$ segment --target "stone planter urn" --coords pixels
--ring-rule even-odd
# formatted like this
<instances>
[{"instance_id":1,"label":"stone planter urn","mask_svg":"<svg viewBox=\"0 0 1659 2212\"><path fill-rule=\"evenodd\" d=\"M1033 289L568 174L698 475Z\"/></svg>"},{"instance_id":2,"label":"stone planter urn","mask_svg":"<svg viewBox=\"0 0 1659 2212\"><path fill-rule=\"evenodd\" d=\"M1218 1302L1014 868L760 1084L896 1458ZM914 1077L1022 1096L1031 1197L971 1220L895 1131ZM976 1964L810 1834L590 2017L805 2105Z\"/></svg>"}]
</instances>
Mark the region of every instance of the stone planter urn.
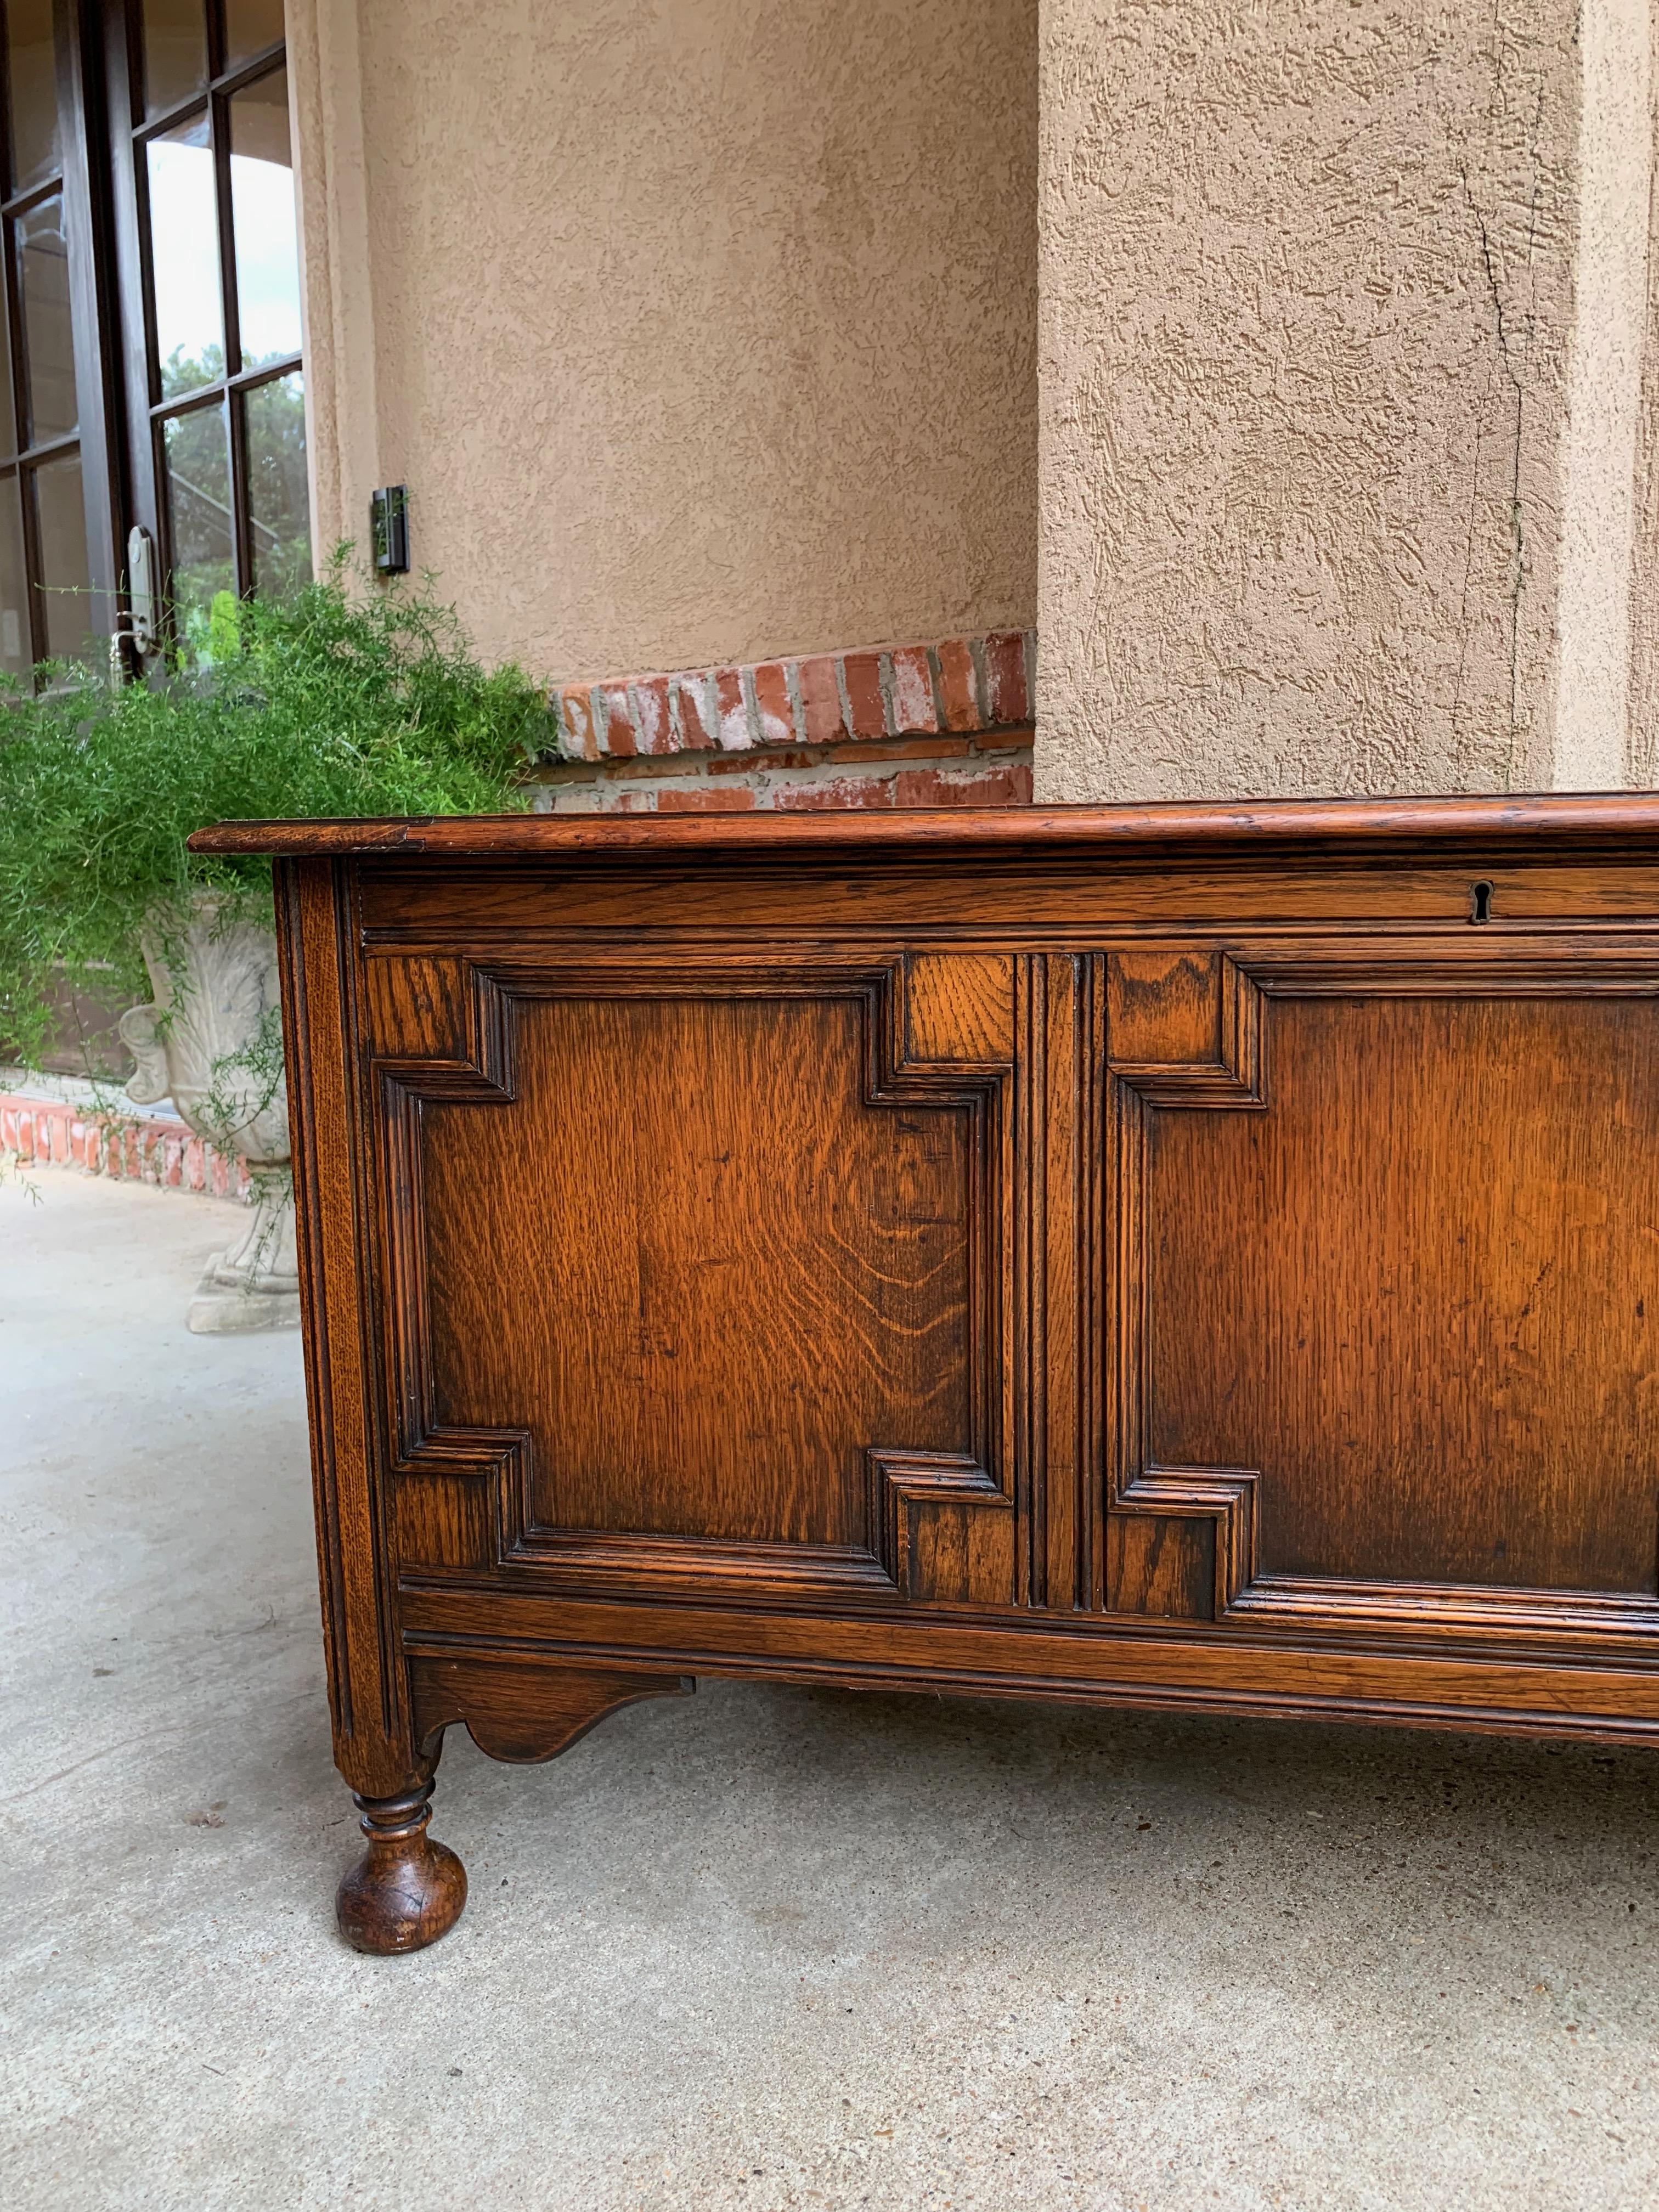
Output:
<instances>
[{"instance_id":1,"label":"stone planter urn","mask_svg":"<svg viewBox=\"0 0 1659 2212\"><path fill-rule=\"evenodd\" d=\"M198 1334L240 1332L297 1326L300 1307L287 1097L283 1071L276 945L269 928L228 914L222 902L204 897L181 927L147 929L140 942L155 995L153 1004L129 1010L118 1023L119 1032L138 1064L125 1090L134 1104L152 1104L168 1097L191 1130L224 1154L246 1158L254 1192L247 1228L210 1261L188 1311L188 1328Z\"/></svg>"}]
</instances>

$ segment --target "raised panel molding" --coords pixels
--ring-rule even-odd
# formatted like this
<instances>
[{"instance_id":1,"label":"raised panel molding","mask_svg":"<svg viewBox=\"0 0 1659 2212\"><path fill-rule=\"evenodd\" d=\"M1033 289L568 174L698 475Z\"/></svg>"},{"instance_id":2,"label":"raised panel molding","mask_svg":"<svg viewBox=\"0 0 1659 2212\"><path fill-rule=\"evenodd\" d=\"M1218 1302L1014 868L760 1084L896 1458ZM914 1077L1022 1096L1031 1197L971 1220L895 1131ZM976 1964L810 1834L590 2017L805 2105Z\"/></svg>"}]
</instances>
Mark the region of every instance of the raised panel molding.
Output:
<instances>
[{"instance_id":1,"label":"raised panel molding","mask_svg":"<svg viewBox=\"0 0 1659 2212\"><path fill-rule=\"evenodd\" d=\"M1148 1113L1152 1109L1266 1111L1261 997L1252 978L1225 954L1207 949L1148 947L1106 955L1106 1061L1111 1077L1116 1158L1115 1351L1111 1376L1116 1443L1096 1601L1105 1608L1172 1618L1219 1619L1255 1575L1255 1469L1162 1467L1149 1462L1145 1445L1148 1393L1146 1235Z\"/></svg>"},{"instance_id":2,"label":"raised panel molding","mask_svg":"<svg viewBox=\"0 0 1659 2212\"><path fill-rule=\"evenodd\" d=\"M1148 1148L1152 1115L1164 1111L1271 1111L1265 1004L1295 998L1574 998L1652 994L1659 986L1654 957L1611 946L1588 972L1582 954L1523 940L1496 945L1481 963L1401 939L1358 953L1351 943L1267 948L1247 967L1220 951L1147 947L1104 956L1109 1109L1117 1195L1115 1244L1110 1261L1107 1501L1093 1601L1106 1611L1311 1633L1421 1637L1650 1651L1659 1630L1659 1598L1645 1594L1265 1573L1258 1566L1257 1494L1272 1471L1243 1467L1159 1466L1149 1452Z\"/></svg>"},{"instance_id":3,"label":"raised panel molding","mask_svg":"<svg viewBox=\"0 0 1659 2212\"><path fill-rule=\"evenodd\" d=\"M1443 996L1449 964L1396 941L1364 971L1349 949L1333 987L1318 944L1240 957L1207 947L1141 945L1108 953L794 953L664 969L629 954L564 962L371 956L362 986L378 1087L389 1401L386 1426L394 1548L414 1580L489 1574L566 1589L747 1591L927 1606L1022 1606L1272 1630L1499 1637L1604 1646L1659 1632L1659 1599L1260 1572L1256 1496L1271 1468L1160 1465L1149 1449L1148 1149L1158 1114L1272 1111L1265 1027L1272 1002L1306 996ZM867 1497L862 1539L841 1547L755 1543L540 1525L533 1508L532 1441L528 1431L439 1426L432 1419L418 1133L423 1100L466 1101L488 1112L513 1100L514 1003L526 997L854 995L862 1006L866 1105L956 1104L972 1111L973 1437L961 1455L865 1445ZM1566 959L1495 946L1487 969L1459 968L1461 994L1559 995L1569 976ZM1620 993L1653 990L1654 966L1625 956L1608 963Z\"/></svg>"},{"instance_id":4,"label":"raised panel molding","mask_svg":"<svg viewBox=\"0 0 1659 2212\"><path fill-rule=\"evenodd\" d=\"M963 1605L1016 1603L1016 1319L1013 1269L1024 1232L1016 1216L1017 1162L1033 1115L1029 1097L1015 1108L1015 1028L1025 963L967 955L823 955L662 965L629 957L562 962L371 957L365 964L371 1059L380 1104L379 1148L390 1453L403 1572L422 1582L481 1571L589 1589L726 1588ZM750 1542L544 1526L535 1516L530 1431L441 1425L435 1417L421 1161L421 1108L426 1101L466 1103L489 1111L514 1100L514 1003L521 999L686 997L854 997L862 1006L864 1104L877 1109L947 1105L968 1109L970 1450L958 1455L868 1445L865 1540L847 1546Z\"/></svg>"},{"instance_id":5,"label":"raised panel molding","mask_svg":"<svg viewBox=\"0 0 1659 2212\"><path fill-rule=\"evenodd\" d=\"M884 1576L903 1598L915 1601L1007 1605L1012 1598L1014 1517L1012 1499L985 1467L969 1458L944 1455L890 1453L875 1448L869 1451L871 1550L880 1563Z\"/></svg>"},{"instance_id":6,"label":"raised panel molding","mask_svg":"<svg viewBox=\"0 0 1659 2212\"><path fill-rule=\"evenodd\" d=\"M1262 1108L1261 994L1254 981L1227 955L1205 949L1148 949L1112 953L1107 957L1107 1046L1109 1066L1117 1081L1152 1105Z\"/></svg>"}]
</instances>

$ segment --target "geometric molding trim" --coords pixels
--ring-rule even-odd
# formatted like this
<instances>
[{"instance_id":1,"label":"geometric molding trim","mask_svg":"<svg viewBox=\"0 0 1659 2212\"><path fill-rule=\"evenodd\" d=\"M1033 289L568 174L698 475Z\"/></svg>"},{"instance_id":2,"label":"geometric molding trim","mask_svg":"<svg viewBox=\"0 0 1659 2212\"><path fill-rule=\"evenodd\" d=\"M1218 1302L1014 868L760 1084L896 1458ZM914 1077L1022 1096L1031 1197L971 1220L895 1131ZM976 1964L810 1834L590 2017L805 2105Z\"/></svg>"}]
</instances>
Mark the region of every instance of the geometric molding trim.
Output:
<instances>
[{"instance_id":1,"label":"geometric molding trim","mask_svg":"<svg viewBox=\"0 0 1659 2212\"><path fill-rule=\"evenodd\" d=\"M1312 1631L1418 1632L1440 1637L1460 1634L1472 1638L1521 1637L1543 1644L1605 1646L1623 1642L1651 1651L1659 1632L1659 1599L1651 1595L1455 1584L1270 1575L1251 1579L1229 1602L1228 1620Z\"/></svg>"},{"instance_id":2,"label":"geometric molding trim","mask_svg":"<svg viewBox=\"0 0 1659 2212\"><path fill-rule=\"evenodd\" d=\"M1267 1104L1263 997L1648 994L1659 989L1652 956L1607 955L1601 972L1586 978L1582 954L1551 945L1514 950L1481 970L1409 943L1369 947L1361 956L1349 942L1253 954L1254 975L1225 954L1151 949L1107 956L1108 1054L1117 1133L1118 1213L1115 1473L1107 1497L1108 1519L1154 1516L1173 1533L1206 1520L1213 1527L1213 1562L1186 1560L1185 1594L1174 1611L1241 1626L1384 1640L1423 1636L1478 1644L1523 1638L1544 1647L1650 1653L1659 1632L1659 1598L1650 1595L1257 1573L1255 1494L1261 1471L1231 1468L1167 1468L1147 1459L1149 1288L1146 1266L1149 1109L1261 1110ZM1202 1602L1195 1602L1195 1565L1204 1568Z\"/></svg>"},{"instance_id":3,"label":"geometric molding trim","mask_svg":"<svg viewBox=\"0 0 1659 2212\"><path fill-rule=\"evenodd\" d=\"M1114 1078L1150 1104L1161 1107L1263 1108L1261 994L1237 963L1222 953L1188 948L1143 949L1107 955L1107 1065Z\"/></svg>"},{"instance_id":4,"label":"geometric molding trim","mask_svg":"<svg viewBox=\"0 0 1659 2212\"><path fill-rule=\"evenodd\" d=\"M1121 1609L1167 1611L1218 1620L1253 1578L1255 1558L1255 1470L1228 1468L1173 1468L1151 1463L1146 1454L1149 1288L1146 1271L1148 1109L1264 1110L1266 1103L1261 994L1237 962L1217 951L1152 947L1106 956L1107 1056L1117 1132L1117 1341L1115 1374L1116 1470L1107 1502L1108 1522L1149 1519L1160 1524L1153 1541L1160 1553L1167 1534L1177 1553L1176 1594L1160 1607L1142 1599ZM1195 1522L1211 1523L1212 1560L1191 1553ZM1109 1524L1103 1603L1119 1610L1110 1580L1115 1533Z\"/></svg>"},{"instance_id":5,"label":"geometric molding trim","mask_svg":"<svg viewBox=\"0 0 1659 2212\"><path fill-rule=\"evenodd\" d=\"M1146 1516L1177 1522L1209 1521L1213 1530L1213 1564L1205 1614L1219 1621L1254 1580L1255 1560L1255 1489L1259 1474L1252 1469L1212 1468L1182 1469L1153 1466L1127 1474L1113 1502L1115 1513L1129 1516Z\"/></svg>"},{"instance_id":6,"label":"geometric molding trim","mask_svg":"<svg viewBox=\"0 0 1659 2212\"><path fill-rule=\"evenodd\" d=\"M980 1605L1006 1605L1012 1601L1014 1517L1012 1500L982 1464L955 1455L890 1452L874 1448L866 1454L870 1483L871 1549L900 1596L913 1601L947 1601Z\"/></svg>"},{"instance_id":7,"label":"geometric molding trim","mask_svg":"<svg viewBox=\"0 0 1659 2212\"><path fill-rule=\"evenodd\" d=\"M386 1263L387 1461L396 1478L440 1477L455 1496L443 1559L404 1559L405 1580L441 1583L452 1571L532 1575L538 1584L688 1595L716 1586L833 1597L900 1595L911 1601L1011 1604L1014 1600L1010 1242L1005 1215L1013 1164L1012 1050L995 1036L996 964L964 963L961 1057L947 1060L951 975L944 956L920 956L914 1010L904 957L833 954L654 965L635 954L570 960L370 958L378 1084L381 1241ZM971 1298L968 1351L970 1452L960 1455L868 1448L864 1541L835 1547L542 1526L533 1519L532 1438L526 1430L446 1428L437 1425L430 1364L424 1209L419 1199L421 1102L431 1098L493 1107L514 1098L514 1002L520 998L684 997L856 997L863 1006L863 1102L873 1108L927 1104L967 1109ZM456 1492L455 1476L479 1479L471 1501ZM1012 998L1012 963L1004 963L1005 994ZM412 992L394 979L397 969L415 978Z\"/></svg>"}]
</instances>

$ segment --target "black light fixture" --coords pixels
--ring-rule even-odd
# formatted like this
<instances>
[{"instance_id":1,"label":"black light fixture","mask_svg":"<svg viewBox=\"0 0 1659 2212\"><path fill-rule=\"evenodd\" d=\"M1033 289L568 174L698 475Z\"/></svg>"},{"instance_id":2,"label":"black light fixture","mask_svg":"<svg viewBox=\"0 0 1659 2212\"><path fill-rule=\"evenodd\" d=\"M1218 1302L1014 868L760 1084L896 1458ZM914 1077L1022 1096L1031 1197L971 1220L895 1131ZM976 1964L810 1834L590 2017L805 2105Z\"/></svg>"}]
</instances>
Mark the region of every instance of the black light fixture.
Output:
<instances>
[{"instance_id":1,"label":"black light fixture","mask_svg":"<svg viewBox=\"0 0 1659 2212\"><path fill-rule=\"evenodd\" d=\"M400 484L374 489L371 498L371 532L375 571L380 574L405 574L410 568L407 486Z\"/></svg>"}]
</instances>

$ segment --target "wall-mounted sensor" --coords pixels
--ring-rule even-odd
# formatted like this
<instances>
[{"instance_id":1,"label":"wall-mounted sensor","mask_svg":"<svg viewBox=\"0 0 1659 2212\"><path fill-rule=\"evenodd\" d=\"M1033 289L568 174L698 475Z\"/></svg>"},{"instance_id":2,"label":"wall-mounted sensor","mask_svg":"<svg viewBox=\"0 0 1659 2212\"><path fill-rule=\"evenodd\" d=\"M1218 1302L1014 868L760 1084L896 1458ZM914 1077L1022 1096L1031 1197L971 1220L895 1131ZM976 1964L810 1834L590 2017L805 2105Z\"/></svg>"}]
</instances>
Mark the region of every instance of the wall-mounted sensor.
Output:
<instances>
[{"instance_id":1,"label":"wall-mounted sensor","mask_svg":"<svg viewBox=\"0 0 1659 2212\"><path fill-rule=\"evenodd\" d=\"M371 532L375 571L383 574L407 573L410 568L407 487L400 484L375 489L371 497Z\"/></svg>"}]
</instances>

